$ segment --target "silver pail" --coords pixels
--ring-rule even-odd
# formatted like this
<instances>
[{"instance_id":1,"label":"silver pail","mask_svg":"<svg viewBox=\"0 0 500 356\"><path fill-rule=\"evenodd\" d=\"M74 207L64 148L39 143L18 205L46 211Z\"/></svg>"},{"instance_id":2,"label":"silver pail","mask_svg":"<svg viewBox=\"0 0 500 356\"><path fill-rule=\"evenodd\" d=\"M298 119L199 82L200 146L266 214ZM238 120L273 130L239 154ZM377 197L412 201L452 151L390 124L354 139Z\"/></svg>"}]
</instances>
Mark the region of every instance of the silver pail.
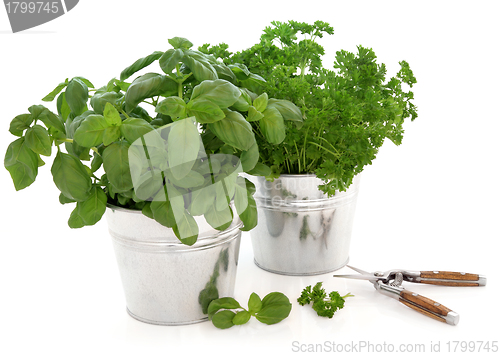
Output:
<instances>
[{"instance_id":1,"label":"silver pail","mask_svg":"<svg viewBox=\"0 0 500 356\"><path fill-rule=\"evenodd\" d=\"M109 205L106 214L110 234L111 234L125 295L127 310L131 316L141 321L153 324L168 325L190 324L207 320L207 308L210 301L219 297L233 296L239 252L242 223L236 218L228 229L221 231L214 230L202 216L195 217L199 227L200 234L196 243L191 246L181 244L174 234L172 230L143 215L141 211L130 210Z\"/></svg>"},{"instance_id":2,"label":"silver pail","mask_svg":"<svg viewBox=\"0 0 500 356\"><path fill-rule=\"evenodd\" d=\"M275 273L290 275L311 275L327 273L339 269L348 263L349 255L349 248L359 184L359 175L355 177L350 187L344 192L338 192L331 198L317 189L323 182L314 175L282 175L272 182L266 181L264 177L251 177L256 186L255 198L258 211L258 224L250 233L251 235L255 262L260 268Z\"/></svg>"}]
</instances>

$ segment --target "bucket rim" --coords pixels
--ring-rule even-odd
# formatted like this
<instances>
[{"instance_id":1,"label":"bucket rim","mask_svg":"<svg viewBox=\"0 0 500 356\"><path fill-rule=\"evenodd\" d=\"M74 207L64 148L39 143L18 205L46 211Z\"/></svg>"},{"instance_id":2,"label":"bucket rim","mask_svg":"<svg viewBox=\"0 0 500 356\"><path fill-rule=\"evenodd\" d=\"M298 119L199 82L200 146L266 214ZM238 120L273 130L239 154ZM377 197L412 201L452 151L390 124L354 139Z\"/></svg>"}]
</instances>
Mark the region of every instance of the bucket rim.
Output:
<instances>
[{"instance_id":1,"label":"bucket rim","mask_svg":"<svg viewBox=\"0 0 500 356\"><path fill-rule=\"evenodd\" d=\"M195 244L191 246L185 245L176 238L164 237L160 237L155 240L147 240L137 239L120 233L111 229L108 220L108 228L110 233L115 240L127 245L131 244L135 246L142 246L148 248L155 246L155 248L162 247L167 249L181 246L184 249L202 249L213 244L218 245L221 241L230 240L236 236L235 231L240 229L243 225L243 222L238 217L229 227L222 231L211 228L211 231L216 233L208 233L208 231L204 231L206 235L200 231L200 234ZM127 214L127 213L139 215L150 220L150 218L144 215L141 210L132 209L121 207L108 203L106 205L111 212L116 211ZM172 229L160 224L161 227L172 231ZM153 223L159 224L156 220L151 219Z\"/></svg>"}]
</instances>

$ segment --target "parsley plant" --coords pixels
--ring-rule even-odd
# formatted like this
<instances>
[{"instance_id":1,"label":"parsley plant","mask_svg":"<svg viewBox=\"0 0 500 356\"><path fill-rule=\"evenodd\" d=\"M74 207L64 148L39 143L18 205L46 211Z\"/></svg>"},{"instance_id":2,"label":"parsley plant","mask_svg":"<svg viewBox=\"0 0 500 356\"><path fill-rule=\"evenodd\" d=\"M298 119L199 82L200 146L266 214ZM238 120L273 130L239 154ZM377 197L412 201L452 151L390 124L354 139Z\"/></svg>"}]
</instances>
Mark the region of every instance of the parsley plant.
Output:
<instances>
[{"instance_id":1,"label":"parsley plant","mask_svg":"<svg viewBox=\"0 0 500 356\"><path fill-rule=\"evenodd\" d=\"M286 23L275 21L270 27L266 27L259 43L238 53L230 53L226 44L213 46L205 45L199 50L223 59L226 64L243 63L252 72L264 78L267 82L259 82L259 88L252 88L258 93L265 92L271 97L288 100L300 107L304 117L304 123L286 121L286 137L282 143L274 144L267 141L263 135L256 134L262 163L271 168L266 175L270 178L277 177L281 174L315 174L325 182L319 188L330 196L337 190L344 191L352 182L355 175L361 172L366 165L371 164L386 137L397 145L402 143L404 119L409 118L413 121L417 116L417 110L412 101L414 96L410 89L417 82L407 61L399 61L400 69L396 76L386 79L386 65L377 63L373 49L357 46L357 54L342 50L336 52L336 58L332 69L324 68L322 63L323 47L316 41L326 34L333 35L333 28L327 23L318 20L313 24L290 21ZM255 131L260 132L257 123L252 123Z\"/></svg>"}]
</instances>

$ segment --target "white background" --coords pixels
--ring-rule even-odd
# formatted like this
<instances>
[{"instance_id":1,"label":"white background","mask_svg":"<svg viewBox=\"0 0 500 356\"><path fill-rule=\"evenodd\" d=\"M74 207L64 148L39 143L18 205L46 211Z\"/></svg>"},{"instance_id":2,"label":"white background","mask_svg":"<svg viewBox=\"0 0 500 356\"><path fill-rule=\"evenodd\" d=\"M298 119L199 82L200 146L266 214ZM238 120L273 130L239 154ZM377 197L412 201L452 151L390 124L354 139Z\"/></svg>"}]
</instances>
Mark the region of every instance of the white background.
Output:
<instances>
[{"instance_id":1,"label":"white background","mask_svg":"<svg viewBox=\"0 0 500 356\"><path fill-rule=\"evenodd\" d=\"M330 342L356 344L363 341L375 344L424 344L428 353L435 344L445 353L449 341L498 341L499 204L499 63L500 7L498 1L247 1L113 1L82 0L72 11L58 19L25 32L12 35L5 10L0 9L0 95L1 109L0 150L3 154L14 137L7 132L11 118L25 112L67 77L84 76L100 87L135 60L154 51L170 49L167 39L176 36L186 37L196 44L227 42L234 52L256 43L264 27L273 20L326 21L335 28L335 34L320 42L326 47L325 66L332 68L335 51L342 49L354 51L359 44L373 48L380 61L386 63L389 75L395 75L400 60L408 60L418 81L414 89L419 118L405 124L406 136L398 148L388 141L371 167L363 173L351 245L350 264L366 270L401 268L420 270L452 270L486 274L489 282L485 288L458 288L406 284L407 288L440 302L461 315L459 326L449 326L420 315L392 299L377 293L369 282L335 279L329 274L310 277L286 277L265 272L254 266L249 235L243 234L235 295L244 305L251 291L263 295L276 290L286 293L294 304L289 318L271 327L253 320L246 325L220 331L207 322L190 326L164 327L144 324L128 317L106 222L74 231L66 225L72 206L61 206L50 172L51 158L40 170L36 183L17 193L6 170L0 169L2 198L0 260L0 355L140 355L167 355L178 351L208 354L295 354L293 346ZM302 307L295 301L303 287L323 280L326 289L355 294L332 319L318 318L310 307Z\"/></svg>"}]
</instances>

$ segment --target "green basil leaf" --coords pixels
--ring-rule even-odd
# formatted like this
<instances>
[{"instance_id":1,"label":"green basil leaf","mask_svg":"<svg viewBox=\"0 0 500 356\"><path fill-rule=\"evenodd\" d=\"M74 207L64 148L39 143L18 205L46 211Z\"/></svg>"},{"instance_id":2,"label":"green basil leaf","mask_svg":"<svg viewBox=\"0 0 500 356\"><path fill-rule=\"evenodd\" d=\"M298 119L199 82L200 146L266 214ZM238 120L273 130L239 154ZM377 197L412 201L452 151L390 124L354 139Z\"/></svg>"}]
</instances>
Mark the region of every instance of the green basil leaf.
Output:
<instances>
[{"instance_id":1,"label":"green basil leaf","mask_svg":"<svg viewBox=\"0 0 500 356\"><path fill-rule=\"evenodd\" d=\"M57 103L57 107L58 113L65 122L71 112L71 110L67 102L66 98L66 94L67 93L63 92L58 96Z\"/></svg>"},{"instance_id":2,"label":"green basil leaf","mask_svg":"<svg viewBox=\"0 0 500 356\"><path fill-rule=\"evenodd\" d=\"M257 225L258 221L258 214L255 200L254 200L253 196L249 195L247 195L247 208L241 213L239 213L240 220L243 222L244 226L239 229L242 231L249 231L251 230Z\"/></svg>"},{"instance_id":3,"label":"green basil leaf","mask_svg":"<svg viewBox=\"0 0 500 356\"><path fill-rule=\"evenodd\" d=\"M70 109L75 115L79 115L85 111L88 98L88 86L81 80L77 78L73 78L68 84L65 93L65 98L68 105Z\"/></svg>"},{"instance_id":4,"label":"green basil leaf","mask_svg":"<svg viewBox=\"0 0 500 356\"><path fill-rule=\"evenodd\" d=\"M94 86L88 79L81 77L75 77L72 79L77 79L81 81L89 88L94 88Z\"/></svg>"},{"instance_id":5,"label":"green basil leaf","mask_svg":"<svg viewBox=\"0 0 500 356\"><path fill-rule=\"evenodd\" d=\"M258 163L259 157L259 152L258 145L254 143L247 151L243 151L240 156L241 165L244 172L248 172L255 168L256 164Z\"/></svg>"},{"instance_id":6,"label":"green basil leaf","mask_svg":"<svg viewBox=\"0 0 500 356\"><path fill-rule=\"evenodd\" d=\"M99 114L103 114L106 104L109 103L115 106L119 100L123 97L122 93L111 91L113 92L96 92L89 102L95 112Z\"/></svg>"},{"instance_id":7,"label":"green basil leaf","mask_svg":"<svg viewBox=\"0 0 500 356\"><path fill-rule=\"evenodd\" d=\"M81 161L69 154L58 151L51 168L51 174L52 172L54 182L58 189L67 197L76 201L83 201L88 198L91 187L91 178Z\"/></svg>"},{"instance_id":8,"label":"green basil leaf","mask_svg":"<svg viewBox=\"0 0 500 356\"><path fill-rule=\"evenodd\" d=\"M264 114L259 111L258 112L254 106L250 106L248 110L248 115L246 119L247 121L251 122L261 120L264 116Z\"/></svg>"},{"instance_id":9,"label":"green basil leaf","mask_svg":"<svg viewBox=\"0 0 500 356\"><path fill-rule=\"evenodd\" d=\"M158 128L169 124L174 122L170 116L159 113L158 113L155 118L149 123L153 126Z\"/></svg>"},{"instance_id":10,"label":"green basil leaf","mask_svg":"<svg viewBox=\"0 0 500 356\"><path fill-rule=\"evenodd\" d=\"M45 163L41 158L39 154L37 154L38 164L37 162L38 167L40 167L45 165Z\"/></svg>"},{"instance_id":11,"label":"green basil leaf","mask_svg":"<svg viewBox=\"0 0 500 356\"><path fill-rule=\"evenodd\" d=\"M151 208L151 202L147 201L149 202L145 202L145 204L142 209L142 214L152 219L154 219L154 217Z\"/></svg>"},{"instance_id":12,"label":"green basil leaf","mask_svg":"<svg viewBox=\"0 0 500 356\"><path fill-rule=\"evenodd\" d=\"M301 111L297 106L291 102L287 100L277 99L271 98L268 102L268 107L273 107L277 109L285 120L301 122L303 121L303 117Z\"/></svg>"},{"instance_id":13,"label":"green basil leaf","mask_svg":"<svg viewBox=\"0 0 500 356\"><path fill-rule=\"evenodd\" d=\"M214 80L218 79L217 73L214 67L210 64L205 56L199 52L195 51L189 50L184 50L184 55L181 60L191 71L196 80L202 82L206 80Z\"/></svg>"},{"instance_id":14,"label":"green basil leaf","mask_svg":"<svg viewBox=\"0 0 500 356\"><path fill-rule=\"evenodd\" d=\"M291 303L290 302L287 296L282 293L278 292L272 292L268 294L262 299L262 308L268 307L270 306L281 305L281 304L285 305L289 305Z\"/></svg>"},{"instance_id":15,"label":"green basil leaf","mask_svg":"<svg viewBox=\"0 0 500 356\"><path fill-rule=\"evenodd\" d=\"M266 80L260 76L256 74L252 73L251 72L249 78L240 82L242 87L246 88L253 92L257 92L261 91L262 87L263 87Z\"/></svg>"},{"instance_id":16,"label":"green basil leaf","mask_svg":"<svg viewBox=\"0 0 500 356\"><path fill-rule=\"evenodd\" d=\"M35 120L39 118L41 116L48 110L45 106L41 105L33 105L29 107L28 110L32 115Z\"/></svg>"},{"instance_id":17,"label":"green basil leaf","mask_svg":"<svg viewBox=\"0 0 500 356\"><path fill-rule=\"evenodd\" d=\"M173 230L178 239L184 244L190 246L194 244L197 240L199 232L198 226L193 216L191 215L184 209L180 217L179 214L175 214L176 225L172 227Z\"/></svg>"},{"instance_id":18,"label":"green basil leaf","mask_svg":"<svg viewBox=\"0 0 500 356\"><path fill-rule=\"evenodd\" d=\"M99 221L102 217L106 210L107 196L103 189L97 186L92 186L89 197L85 201L77 202L77 206L78 214L81 218L85 225L93 225Z\"/></svg>"},{"instance_id":19,"label":"green basil leaf","mask_svg":"<svg viewBox=\"0 0 500 356\"><path fill-rule=\"evenodd\" d=\"M125 196L121 193L118 193L117 196L118 203L123 206L127 206L131 200L131 198Z\"/></svg>"},{"instance_id":20,"label":"green basil leaf","mask_svg":"<svg viewBox=\"0 0 500 356\"><path fill-rule=\"evenodd\" d=\"M136 118L129 118L124 121L120 127L121 134L123 135L128 142L132 143L150 131L154 130L154 127L142 119Z\"/></svg>"},{"instance_id":21,"label":"green basil leaf","mask_svg":"<svg viewBox=\"0 0 500 356\"><path fill-rule=\"evenodd\" d=\"M120 141L111 144L111 145L105 148L102 154L103 164L104 169L106 172L109 182L116 193L120 193L128 191L132 189L133 185L130 171L128 155L128 151L130 144L125 141Z\"/></svg>"},{"instance_id":22,"label":"green basil leaf","mask_svg":"<svg viewBox=\"0 0 500 356\"><path fill-rule=\"evenodd\" d=\"M170 170L166 170L165 173L170 181L176 186L182 188L186 188L186 189L199 187L200 186L204 184L205 180L203 176L199 173L195 171L189 171L188 174L181 179L177 179L171 174Z\"/></svg>"},{"instance_id":23,"label":"green basil leaf","mask_svg":"<svg viewBox=\"0 0 500 356\"><path fill-rule=\"evenodd\" d=\"M268 142L274 144L278 144L282 142L286 136L284 120L279 111L274 107L269 107L263 112L264 116L259 122L261 130Z\"/></svg>"},{"instance_id":24,"label":"green basil leaf","mask_svg":"<svg viewBox=\"0 0 500 356\"><path fill-rule=\"evenodd\" d=\"M11 121L10 125L9 130L13 135L21 137L23 134L24 130L28 129L33 121L34 121L33 115L31 114L22 114L17 116Z\"/></svg>"},{"instance_id":25,"label":"green basil leaf","mask_svg":"<svg viewBox=\"0 0 500 356\"><path fill-rule=\"evenodd\" d=\"M49 102L53 101L58 94L66 87L68 83L68 79L66 79L66 81L61 83L52 91L43 98L42 97L42 101Z\"/></svg>"},{"instance_id":26,"label":"green basil leaf","mask_svg":"<svg viewBox=\"0 0 500 356\"><path fill-rule=\"evenodd\" d=\"M216 205L212 203L212 205L204 215L206 220L210 226L217 230L222 231L228 228L231 224L233 220L233 216L232 211L228 204L226 202L225 209L220 211L216 209Z\"/></svg>"},{"instance_id":27,"label":"green basil leaf","mask_svg":"<svg viewBox=\"0 0 500 356\"><path fill-rule=\"evenodd\" d=\"M122 121L119 113L115 107L110 103L109 102L105 104L105 108L103 114L103 115L106 120L108 124L108 125L119 126L122 124Z\"/></svg>"},{"instance_id":28,"label":"green basil leaf","mask_svg":"<svg viewBox=\"0 0 500 356\"><path fill-rule=\"evenodd\" d=\"M179 97L175 96L171 96L159 102L155 109L156 112L166 115L168 115L173 118L180 118L182 119L186 117L186 103Z\"/></svg>"},{"instance_id":29,"label":"green basil leaf","mask_svg":"<svg viewBox=\"0 0 500 356\"><path fill-rule=\"evenodd\" d=\"M239 98L242 94L239 88L229 82L225 80L219 79L214 80L206 80L201 83L194 88L191 97L191 101L195 99L203 99L208 100L212 102L221 108L226 108L234 104Z\"/></svg>"},{"instance_id":30,"label":"green basil leaf","mask_svg":"<svg viewBox=\"0 0 500 356\"><path fill-rule=\"evenodd\" d=\"M205 214L213 205L215 201L214 196L215 196L214 187L213 185L211 185L195 190L191 191L191 201L190 205L188 209L190 213L194 216L199 216Z\"/></svg>"},{"instance_id":31,"label":"green basil leaf","mask_svg":"<svg viewBox=\"0 0 500 356\"><path fill-rule=\"evenodd\" d=\"M202 99L197 98L189 102L187 107L189 116L194 116L199 123L212 123L220 120L224 118L225 116L224 112L220 109L218 105L208 100Z\"/></svg>"},{"instance_id":32,"label":"green basil leaf","mask_svg":"<svg viewBox=\"0 0 500 356\"><path fill-rule=\"evenodd\" d=\"M60 204L64 205L65 204L72 203L76 202L76 201L67 197L62 193L60 193L59 198L59 200Z\"/></svg>"},{"instance_id":33,"label":"green basil leaf","mask_svg":"<svg viewBox=\"0 0 500 356\"><path fill-rule=\"evenodd\" d=\"M169 44L173 46L176 49L180 49L180 48L184 49L188 49L192 47L193 45L190 41L185 38L179 37L175 37L168 40Z\"/></svg>"},{"instance_id":34,"label":"green basil leaf","mask_svg":"<svg viewBox=\"0 0 500 356\"><path fill-rule=\"evenodd\" d=\"M103 135L103 145L108 146L112 143L120 139L121 135L120 127L118 126L110 126L105 129Z\"/></svg>"},{"instance_id":35,"label":"green basil leaf","mask_svg":"<svg viewBox=\"0 0 500 356\"><path fill-rule=\"evenodd\" d=\"M173 123L168 136L167 148L168 148L167 154L170 168L173 175L178 180L183 178L191 171L199 152L201 144L201 139L193 118L187 118Z\"/></svg>"},{"instance_id":36,"label":"green basil leaf","mask_svg":"<svg viewBox=\"0 0 500 356\"><path fill-rule=\"evenodd\" d=\"M151 203L150 208L154 219L158 222L164 226L171 228L176 225L174 210L168 198L168 194L166 190L166 186L162 186L164 187L158 191Z\"/></svg>"},{"instance_id":37,"label":"green basil leaf","mask_svg":"<svg viewBox=\"0 0 500 356\"><path fill-rule=\"evenodd\" d=\"M251 316L251 315L248 311L244 310L242 311L240 311L233 317L232 322L235 325L242 325L246 323L250 320Z\"/></svg>"},{"instance_id":38,"label":"green basil leaf","mask_svg":"<svg viewBox=\"0 0 500 356\"><path fill-rule=\"evenodd\" d=\"M27 129L25 136L26 144L30 149L36 153L46 156L51 156L51 141L48 132L45 128L37 124Z\"/></svg>"},{"instance_id":39,"label":"green basil leaf","mask_svg":"<svg viewBox=\"0 0 500 356\"><path fill-rule=\"evenodd\" d=\"M151 170L153 171L148 171L144 172L141 176L136 179L133 179L134 185L134 191L137 197L142 200L152 200L162 188L164 183L163 181L163 177L160 170L156 169Z\"/></svg>"},{"instance_id":40,"label":"green basil leaf","mask_svg":"<svg viewBox=\"0 0 500 356\"><path fill-rule=\"evenodd\" d=\"M262 301L259 296L256 293L252 293L249 298L248 304L249 312L253 314L254 314L260 311L262 307Z\"/></svg>"},{"instance_id":41,"label":"green basil leaf","mask_svg":"<svg viewBox=\"0 0 500 356\"><path fill-rule=\"evenodd\" d=\"M54 129L64 134L66 133L64 122L61 118L50 111L51 110L46 109L36 118L39 120L43 122L48 129Z\"/></svg>"},{"instance_id":42,"label":"green basil leaf","mask_svg":"<svg viewBox=\"0 0 500 356\"><path fill-rule=\"evenodd\" d=\"M253 101L253 105L257 111L262 112L263 112L266 110L268 103L268 97L267 93L264 93L259 96Z\"/></svg>"},{"instance_id":43,"label":"green basil leaf","mask_svg":"<svg viewBox=\"0 0 500 356\"><path fill-rule=\"evenodd\" d=\"M227 329L235 325L232 321L236 314L233 312L229 310L224 310L217 313L212 317L212 321L213 325L220 329Z\"/></svg>"},{"instance_id":44,"label":"green basil leaf","mask_svg":"<svg viewBox=\"0 0 500 356\"><path fill-rule=\"evenodd\" d=\"M244 112L248 111L252 104L252 100L250 96L246 90L244 90L240 89L241 94L237 101L233 104L232 103L231 107L238 111L243 112ZM251 120L246 119L249 121Z\"/></svg>"},{"instance_id":45,"label":"green basil leaf","mask_svg":"<svg viewBox=\"0 0 500 356\"><path fill-rule=\"evenodd\" d=\"M246 178L245 179L245 183L247 191L249 196L253 196L254 195L256 191L256 187L255 186L251 181Z\"/></svg>"},{"instance_id":46,"label":"green basil leaf","mask_svg":"<svg viewBox=\"0 0 500 356\"><path fill-rule=\"evenodd\" d=\"M86 117L81 122L79 126L76 130L74 134L74 140L80 145L84 147L96 147L103 142L104 131L109 125L105 118L101 115L91 114Z\"/></svg>"},{"instance_id":47,"label":"green basil leaf","mask_svg":"<svg viewBox=\"0 0 500 356\"><path fill-rule=\"evenodd\" d=\"M212 318L219 310L224 309L237 309L242 307L240 305L234 298L230 297L223 297L212 301L209 305L208 310L208 315L209 319L213 319Z\"/></svg>"},{"instance_id":48,"label":"green basil leaf","mask_svg":"<svg viewBox=\"0 0 500 356\"><path fill-rule=\"evenodd\" d=\"M68 221L68 226L73 229L85 227L85 224L82 217L79 215L78 211L78 207L75 207L75 208L72 212Z\"/></svg>"},{"instance_id":49,"label":"green basil leaf","mask_svg":"<svg viewBox=\"0 0 500 356\"><path fill-rule=\"evenodd\" d=\"M160 67L165 74L171 74L184 55L184 53L181 49L177 48L179 49L170 49L165 52L161 57L159 60L159 63Z\"/></svg>"},{"instance_id":50,"label":"green basil leaf","mask_svg":"<svg viewBox=\"0 0 500 356\"><path fill-rule=\"evenodd\" d=\"M290 313L292 306L288 298L283 294L279 292L272 292L265 296L262 300L262 307L260 311L256 314L256 318L261 322L269 325L277 323L281 321L287 317Z\"/></svg>"},{"instance_id":51,"label":"green basil leaf","mask_svg":"<svg viewBox=\"0 0 500 356\"><path fill-rule=\"evenodd\" d=\"M236 210L239 215L243 213L247 209L248 205L248 192L244 184L241 184L241 178L238 179L238 184L235 184L234 204L236 208Z\"/></svg>"},{"instance_id":52,"label":"green basil leaf","mask_svg":"<svg viewBox=\"0 0 500 356\"><path fill-rule=\"evenodd\" d=\"M76 131L83 121L90 115L92 115L96 113L94 111L88 110L82 114L73 118L73 114L71 114L68 118L65 123L65 127L68 139L69 138L73 138Z\"/></svg>"},{"instance_id":53,"label":"green basil leaf","mask_svg":"<svg viewBox=\"0 0 500 356\"><path fill-rule=\"evenodd\" d=\"M147 122L149 123L152 121L152 117L149 114L147 110L140 106L138 106L130 113L131 117L141 118ZM123 117L122 118L122 119L126 117L123 114L119 116Z\"/></svg>"},{"instance_id":54,"label":"green basil leaf","mask_svg":"<svg viewBox=\"0 0 500 356\"><path fill-rule=\"evenodd\" d=\"M101 155L95 152L93 154L93 158L91 164L91 170L92 172L96 172L102 165L103 161Z\"/></svg>"},{"instance_id":55,"label":"green basil leaf","mask_svg":"<svg viewBox=\"0 0 500 356\"><path fill-rule=\"evenodd\" d=\"M4 166L9 172L13 181L16 191L26 188L34 182L38 173L38 157L27 145L23 136L10 144L7 149L4 161Z\"/></svg>"},{"instance_id":56,"label":"green basil leaf","mask_svg":"<svg viewBox=\"0 0 500 356\"><path fill-rule=\"evenodd\" d=\"M210 62L212 66L216 71L219 79L227 80L227 81L232 83L233 84L238 85L238 80L236 76L231 69L227 67L224 63L218 62L214 57L214 60Z\"/></svg>"},{"instance_id":57,"label":"green basil leaf","mask_svg":"<svg viewBox=\"0 0 500 356\"><path fill-rule=\"evenodd\" d=\"M69 115L66 121L66 130L68 138L73 138L75 132L83 121L90 115L94 114L94 111L88 110L73 119L72 120L73 114ZM73 140L73 142L66 142L65 145L67 152L79 159L84 160L89 160L90 158L89 154L90 148L80 146L77 142Z\"/></svg>"},{"instance_id":58,"label":"green basil leaf","mask_svg":"<svg viewBox=\"0 0 500 356\"><path fill-rule=\"evenodd\" d=\"M242 115L236 112L228 110L225 112L226 116L224 119L208 125L210 129L219 139L233 147L245 151L251 148L256 142L251 125L246 121Z\"/></svg>"},{"instance_id":59,"label":"green basil leaf","mask_svg":"<svg viewBox=\"0 0 500 356\"><path fill-rule=\"evenodd\" d=\"M255 315L256 319L263 323L270 325L275 324L281 321L289 316L291 309L292 305L290 304L286 305L282 304L284 305L280 305L269 307L263 307L260 312Z\"/></svg>"},{"instance_id":60,"label":"green basil leaf","mask_svg":"<svg viewBox=\"0 0 500 356\"><path fill-rule=\"evenodd\" d=\"M178 85L176 81L167 76L155 73L148 73L135 79L128 89L125 95L125 110L130 113L137 105L145 99L160 95L167 96L177 94Z\"/></svg>"},{"instance_id":61,"label":"green basil leaf","mask_svg":"<svg viewBox=\"0 0 500 356\"><path fill-rule=\"evenodd\" d=\"M131 76L138 71L148 66L160 58L163 54L163 52L157 51L156 51L151 54L143 58L141 58L136 61L131 65L123 70L120 75L120 80L123 81L130 77Z\"/></svg>"},{"instance_id":62,"label":"green basil leaf","mask_svg":"<svg viewBox=\"0 0 500 356\"><path fill-rule=\"evenodd\" d=\"M245 80L249 78L251 73L245 65L239 63L235 63L235 64L228 65L228 66L233 72L236 76L238 80Z\"/></svg>"},{"instance_id":63,"label":"green basil leaf","mask_svg":"<svg viewBox=\"0 0 500 356\"><path fill-rule=\"evenodd\" d=\"M258 162L253 169L247 172L248 174L256 176L267 176L271 175L272 171L271 168L264 164L260 162Z\"/></svg>"}]
</instances>

